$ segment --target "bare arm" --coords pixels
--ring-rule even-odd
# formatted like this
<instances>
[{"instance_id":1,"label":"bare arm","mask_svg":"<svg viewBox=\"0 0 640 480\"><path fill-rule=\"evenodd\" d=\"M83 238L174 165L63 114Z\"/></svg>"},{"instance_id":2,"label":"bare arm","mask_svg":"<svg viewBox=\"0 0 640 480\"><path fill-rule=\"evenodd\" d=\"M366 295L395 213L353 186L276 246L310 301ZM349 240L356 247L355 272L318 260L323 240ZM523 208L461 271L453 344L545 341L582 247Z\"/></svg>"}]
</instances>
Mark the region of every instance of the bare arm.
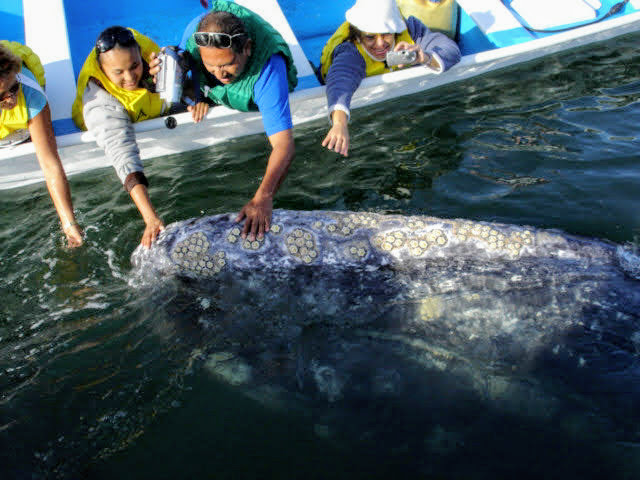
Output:
<instances>
[{"instance_id":1,"label":"bare arm","mask_svg":"<svg viewBox=\"0 0 640 480\"><path fill-rule=\"evenodd\" d=\"M265 232L269 232L273 203L273 197L279 188L287 173L295 152L292 129L287 129L276 133L268 137L273 149L269 158L265 175L253 198L244 206L236 218L237 223L246 217L246 219L242 234L243 239L249 234L249 240L253 241L256 237L261 239Z\"/></svg>"},{"instance_id":2,"label":"bare arm","mask_svg":"<svg viewBox=\"0 0 640 480\"><path fill-rule=\"evenodd\" d=\"M333 54L333 61L326 78L328 107L332 125L322 143L323 146L347 157L350 141L348 127L351 98L365 77L366 66L364 60L352 43L346 42L337 47Z\"/></svg>"},{"instance_id":3,"label":"bare arm","mask_svg":"<svg viewBox=\"0 0 640 480\"><path fill-rule=\"evenodd\" d=\"M67 178L57 151L57 147L51 121L51 113L48 103L28 124L30 135L35 148L37 159L44 174L48 190L60 219L61 224L68 241L69 246L74 247L82 245L83 241L82 232L76 222Z\"/></svg>"},{"instance_id":4,"label":"bare arm","mask_svg":"<svg viewBox=\"0 0 640 480\"><path fill-rule=\"evenodd\" d=\"M141 241L141 244L147 248L151 247L151 242L155 241L159 233L164 230L164 225L157 215L150 200L146 186L140 183L134 186L130 191L130 195L138 209L146 225Z\"/></svg>"},{"instance_id":5,"label":"bare arm","mask_svg":"<svg viewBox=\"0 0 640 480\"><path fill-rule=\"evenodd\" d=\"M149 197L134 130L133 125L126 111L120 102L94 83L90 81L83 97L83 112L85 123L94 136L98 145L103 148L108 159L112 162L118 176L134 202L146 224L141 243L148 248L164 226L156 214Z\"/></svg>"},{"instance_id":6,"label":"bare arm","mask_svg":"<svg viewBox=\"0 0 640 480\"><path fill-rule=\"evenodd\" d=\"M346 157L348 154L349 144L348 115L342 110L334 110L331 114L332 126L322 143L322 146L341 154Z\"/></svg>"}]
</instances>

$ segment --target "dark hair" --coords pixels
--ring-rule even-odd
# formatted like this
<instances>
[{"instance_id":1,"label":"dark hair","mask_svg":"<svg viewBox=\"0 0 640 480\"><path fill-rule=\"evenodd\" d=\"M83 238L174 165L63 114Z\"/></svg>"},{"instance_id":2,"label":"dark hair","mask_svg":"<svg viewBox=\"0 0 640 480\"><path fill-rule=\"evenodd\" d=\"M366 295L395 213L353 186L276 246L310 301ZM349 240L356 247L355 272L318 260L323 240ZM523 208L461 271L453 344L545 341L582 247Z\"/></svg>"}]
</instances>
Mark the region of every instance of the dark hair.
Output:
<instances>
[{"instance_id":1,"label":"dark hair","mask_svg":"<svg viewBox=\"0 0 640 480\"><path fill-rule=\"evenodd\" d=\"M4 78L8 76L13 73L17 73L20 69L22 64L22 60L14 54L7 48L1 45L0 46L0 78Z\"/></svg>"},{"instance_id":2,"label":"dark hair","mask_svg":"<svg viewBox=\"0 0 640 480\"><path fill-rule=\"evenodd\" d=\"M351 24L349 24L349 30L348 35L346 40L351 42L355 42L356 41L361 37L362 33L363 32L356 27Z\"/></svg>"},{"instance_id":3,"label":"dark hair","mask_svg":"<svg viewBox=\"0 0 640 480\"><path fill-rule=\"evenodd\" d=\"M349 23L349 30L348 35L346 40L351 42L355 42L359 39L364 35L364 32L359 29L353 25ZM397 33L393 35L397 38Z\"/></svg>"},{"instance_id":4,"label":"dark hair","mask_svg":"<svg viewBox=\"0 0 640 480\"><path fill-rule=\"evenodd\" d=\"M96 54L99 64L100 62L100 54L111 50L118 47L126 49L136 47L139 51L140 49L131 30L128 29L121 26L111 26L101 32L97 39L95 44Z\"/></svg>"},{"instance_id":5,"label":"dark hair","mask_svg":"<svg viewBox=\"0 0 640 480\"><path fill-rule=\"evenodd\" d=\"M241 53L249 37L244 24L238 17L231 13L222 11L212 11L203 17L197 27L197 31L221 33L232 35L244 34L245 35L233 38L231 46L232 50L236 53Z\"/></svg>"}]
</instances>

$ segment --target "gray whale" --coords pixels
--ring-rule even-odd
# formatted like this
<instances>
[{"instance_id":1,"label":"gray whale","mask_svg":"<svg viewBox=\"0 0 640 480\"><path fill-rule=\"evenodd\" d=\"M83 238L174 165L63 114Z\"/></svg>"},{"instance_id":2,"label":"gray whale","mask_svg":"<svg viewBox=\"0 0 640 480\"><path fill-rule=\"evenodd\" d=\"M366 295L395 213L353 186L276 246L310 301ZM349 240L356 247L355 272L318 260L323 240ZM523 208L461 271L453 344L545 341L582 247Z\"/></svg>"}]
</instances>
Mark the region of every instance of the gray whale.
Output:
<instances>
[{"instance_id":1,"label":"gray whale","mask_svg":"<svg viewBox=\"0 0 640 480\"><path fill-rule=\"evenodd\" d=\"M193 346L191 361L198 361L213 378L265 404L288 411L297 408L313 412L314 429L319 436L333 438L334 432L346 432L358 441L366 437L374 448L402 445L408 432L425 437L420 447L440 456L469 442L499 414L501 421L549 426L558 436L575 442L585 438L636 444L638 413L634 406L640 401L640 290L637 254L610 242L576 237L556 231L501 224L429 217L366 213L275 210L271 230L262 241L243 241L232 214L198 218L170 224L149 251L139 247L132 255L132 285L157 289L165 318L184 329Z\"/></svg>"},{"instance_id":2,"label":"gray whale","mask_svg":"<svg viewBox=\"0 0 640 480\"><path fill-rule=\"evenodd\" d=\"M432 217L315 211L310 212L275 210L271 231L261 240L250 241L240 238L241 227L233 221L233 215L226 214L189 220L171 224L149 251L139 248L131 255L134 267L151 269L154 273L177 274L202 278L212 278L224 271L286 271L300 266L371 270L386 267L402 272L417 271L432 263L442 259L504 262L553 261L584 268L609 266L625 268L630 276L637 267L629 258L629 254L611 243L577 238L557 232L502 224L442 219Z\"/></svg>"}]
</instances>

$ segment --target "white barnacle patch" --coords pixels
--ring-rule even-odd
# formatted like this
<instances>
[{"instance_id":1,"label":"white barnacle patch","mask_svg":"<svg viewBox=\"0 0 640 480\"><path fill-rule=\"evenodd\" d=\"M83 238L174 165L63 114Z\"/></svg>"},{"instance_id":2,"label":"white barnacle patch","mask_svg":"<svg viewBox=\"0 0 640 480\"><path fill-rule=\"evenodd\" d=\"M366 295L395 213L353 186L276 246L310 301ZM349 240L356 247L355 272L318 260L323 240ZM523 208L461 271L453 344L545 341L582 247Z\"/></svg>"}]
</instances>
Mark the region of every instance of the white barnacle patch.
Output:
<instances>
[{"instance_id":1,"label":"white barnacle patch","mask_svg":"<svg viewBox=\"0 0 640 480\"><path fill-rule=\"evenodd\" d=\"M171 256L174 261L179 264L184 264L188 263L192 260L198 259L202 254L206 253L210 245L205 235L201 232L198 232L191 235L176 245L171 253Z\"/></svg>"},{"instance_id":2,"label":"white barnacle patch","mask_svg":"<svg viewBox=\"0 0 640 480\"><path fill-rule=\"evenodd\" d=\"M383 234L376 235L372 240L372 245L376 248L387 252L391 252L406 249L411 256L416 257L420 257L430 249L437 247L444 247L449 242L446 234L443 230L436 228L432 230L424 232L425 221L413 221L411 227L412 229L408 231L402 230L389 231Z\"/></svg>"},{"instance_id":3,"label":"white barnacle patch","mask_svg":"<svg viewBox=\"0 0 640 480\"><path fill-rule=\"evenodd\" d=\"M356 242L350 244L345 247L345 255L355 260L361 261L364 260L368 253L367 245L363 242Z\"/></svg>"},{"instance_id":4,"label":"white barnacle patch","mask_svg":"<svg viewBox=\"0 0 640 480\"><path fill-rule=\"evenodd\" d=\"M197 232L176 245L171 254L171 258L184 270L191 271L204 276L212 276L220 272L225 265L225 252L219 251L212 255L207 254L211 245L205 235L201 232Z\"/></svg>"},{"instance_id":5,"label":"white barnacle patch","mask_svg":"<svg viewBox=\"0 0 640 480\"><path fill-rule=\"evenodd\" d=\"M510 234L506 234L488 225L474 224L470 222L463 222L454 226L454 234L456 239L461 242L472 242L481 245L483 244L488 251L501 251L514 258L520 255L524 246L531 245L535 242L532 234L529 230L517 231Z\"/></svg>"},{"instance_id":6,"label":"white barnacle patch","mask_svg":"<svg viewBox=\"0 0 640 480\"><path fill-rule=\"evenodd\" d=\"M315 239L312 232L298 228L288 234L285 239L286 248L289 254L307 264L311 264L318 255Z\"/></svg>"},{"instance_id":7,"label":"white barnacle patch","mask_svg":"<svg viewBox=\"0 0 640 480\"><path fill-rule=\"evenodd\" d=\"M335 234L347 237L353 235L359 228L368 228L377 226L377 221L375 215L365 214L349 214L347 215L336 215L332 217L336 223L333 223L326 226L326 230L328 233Z\"/></svg>"},{"instance_id":8,"label":"white barnacle patch","mask_svg":"<svg viewBox=\"0 0 640 480\"><path fill-rule=\"evenodd\" d=\"M252 241L248 239L245 239L242 243L242 248L246 250L256 251L260 249L264 244L265 240L264 236L262 239L256 239Z\"/></svg>"},{"instance_id":9,"label":"white barnacle patch","mask_svg":"<svg viewBox=\"0 0 640 480\"><path fill-rule=\"evenodd\" d=\"M407 223L407 227L412 230L420 230L425 228L426 226L425 222L421 220L409 220Z\"/></svg>"},{"instance_id":10,"label":"white barnacle patch","mask_svg":"<svg viewBox=\"0 0 640 480\"><path fill-rule=\"evenodd\" d=\"M228 232L227 237L226 236L228 242L233 244L237 241L239 237L241 232L239 228L238 227L234 227Z\"/></svg>"},{"instance_id":11,"label":"white barnacle patch","mask_svg":"<svg viewBox=\"0 0 640 480\"><path fill-rule=\"evenodd\" d=\"M207 276L212 276L220 273L225 265L226 265L225 254L223 251L218 251L212 256L207 255L199 261L199 265L201 269L201 273Z\"/></svg>"}]
</instances>

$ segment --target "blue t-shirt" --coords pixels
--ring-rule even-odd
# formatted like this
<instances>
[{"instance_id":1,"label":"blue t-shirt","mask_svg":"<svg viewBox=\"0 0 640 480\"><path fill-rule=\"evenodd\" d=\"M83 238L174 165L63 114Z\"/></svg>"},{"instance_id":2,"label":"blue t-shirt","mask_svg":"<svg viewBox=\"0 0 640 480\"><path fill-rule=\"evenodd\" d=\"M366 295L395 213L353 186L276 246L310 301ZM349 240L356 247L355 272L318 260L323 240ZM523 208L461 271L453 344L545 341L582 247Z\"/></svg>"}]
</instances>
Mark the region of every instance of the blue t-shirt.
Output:
<instances>
[{"instance_id":1,"label":"blue t-shirt","mask_svg":"<svg viewBox=\"0 0 640 480\"><path fill-rule=\"evenodd\" d=\"M47 99L45 95L42 91L23 83L22 88L25 98L26 105L28 110L28 116L29 120L35 118L47 104ZM37 84L35 77L27 68L23 66L20 74L31 79Z\"/></svg>"},{"instance_id":2,"label":"blue t-shirt","mask_svg":"<svg viewBox=\"0 0 640 480\"><path fill-rule=\"evenodd\" d=\"M290 110L286 61L280 54L273 54L264 66L259 77L254 86L254 99L257 106L262 115L263 124L267 136L289 129L293 128Z\"/></svg>"}]
</instances>

